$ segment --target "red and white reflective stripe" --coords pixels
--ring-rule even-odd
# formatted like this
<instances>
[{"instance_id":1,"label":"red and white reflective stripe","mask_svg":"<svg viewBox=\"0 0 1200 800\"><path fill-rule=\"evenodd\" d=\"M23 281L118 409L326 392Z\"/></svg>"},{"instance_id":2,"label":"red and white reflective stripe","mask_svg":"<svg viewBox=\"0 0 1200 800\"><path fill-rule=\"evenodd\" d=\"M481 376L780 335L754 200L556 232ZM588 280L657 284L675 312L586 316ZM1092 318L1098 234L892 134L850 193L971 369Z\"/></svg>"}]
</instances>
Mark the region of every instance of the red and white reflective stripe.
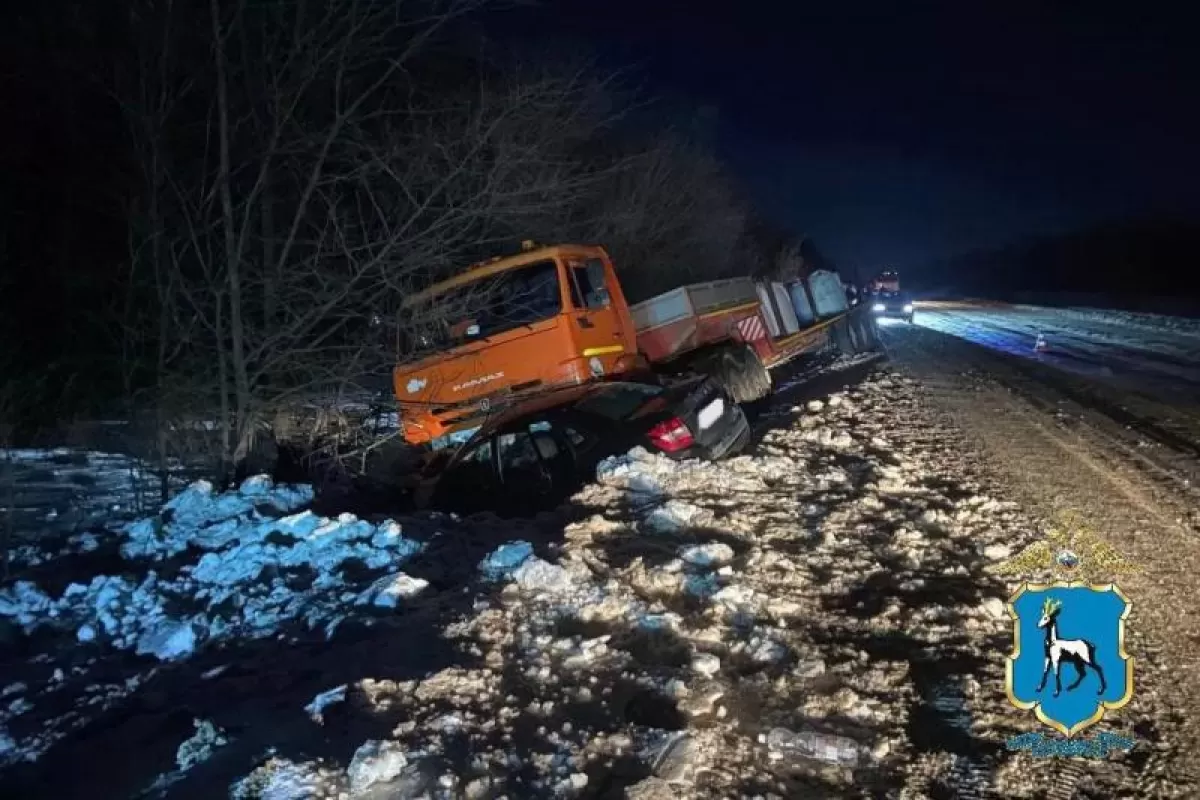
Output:
<instances>
[{"instance_id":1,"label":"red and white reflective stripe","mask_svg":"<svg viewBox=\"0 0 1200 800\"><path fill-rule=\"evenodd\" d=\"M767 338L767 331L760 315L756 314L754 316L748 317L738 321L736 326L744 341L755 341Z\"/></svg>"}]
</instances>

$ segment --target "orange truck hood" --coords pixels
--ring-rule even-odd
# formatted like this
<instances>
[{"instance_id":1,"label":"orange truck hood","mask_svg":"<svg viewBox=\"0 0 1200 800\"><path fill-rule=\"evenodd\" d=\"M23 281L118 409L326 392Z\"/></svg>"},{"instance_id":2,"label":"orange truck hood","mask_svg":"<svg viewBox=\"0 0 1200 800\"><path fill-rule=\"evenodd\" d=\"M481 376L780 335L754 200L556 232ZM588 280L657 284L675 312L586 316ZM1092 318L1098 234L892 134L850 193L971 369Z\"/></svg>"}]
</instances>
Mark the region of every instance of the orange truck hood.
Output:
<instances>
[{"instance_id":1,"label":"orange truck hood","mask_svg":"<svg viewBox=\"0 0 1200 800\"><path fill-rule=\"evenodd\" d=\"M401 409L405 438L412 443L422 443L454 431L480 424L488 411L478 401L511 391L517 392L578 381L570 340L559 328L559 319L553 318L442 352L416 362L398 365L393 372L394 390Z\"/></svg>"}]
</instances>

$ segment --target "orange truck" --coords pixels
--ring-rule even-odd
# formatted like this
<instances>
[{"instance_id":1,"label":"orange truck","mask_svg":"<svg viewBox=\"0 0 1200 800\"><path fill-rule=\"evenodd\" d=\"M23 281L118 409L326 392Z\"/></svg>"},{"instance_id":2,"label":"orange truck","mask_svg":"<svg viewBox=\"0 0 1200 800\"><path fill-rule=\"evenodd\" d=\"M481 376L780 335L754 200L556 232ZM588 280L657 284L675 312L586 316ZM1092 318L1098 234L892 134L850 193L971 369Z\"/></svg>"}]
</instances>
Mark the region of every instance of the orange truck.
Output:
<instances>
[{"instance_id":1,"label":"orange truck","mask_svg":"<svg viewBox=\"0 0 1200 800\"><path fill-rule=\"evenodd\" d=\"M548 390L617 377L659 379L710 374L740 403L758 399L772 392L770 368L826 346L832 336L843 350L862 350L874 346L874 323L870 316L848 311L841 283L834 273L817 273L788 285L738 278L683 286L632 306L627 303L611 259L602 247L578 245L533 246L527 242L523 253L482 263L405 299L403 309L420 324L409 338L410 359L394 367L393 380L404 438L411 444L435 443L452 434L478 427L489 414Z\"/></svg>"}]
</instances>

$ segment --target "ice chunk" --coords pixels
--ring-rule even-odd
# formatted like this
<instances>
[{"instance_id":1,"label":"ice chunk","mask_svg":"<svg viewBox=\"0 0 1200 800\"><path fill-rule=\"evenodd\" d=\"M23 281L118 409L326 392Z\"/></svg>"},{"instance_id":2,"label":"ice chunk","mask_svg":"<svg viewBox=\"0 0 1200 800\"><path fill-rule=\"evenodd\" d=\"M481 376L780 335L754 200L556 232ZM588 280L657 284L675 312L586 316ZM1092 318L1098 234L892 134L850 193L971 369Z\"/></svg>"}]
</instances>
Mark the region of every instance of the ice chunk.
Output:
<instances>
[{"instance_id":1,"label":"ice chunk","mask_svg":"<svg viewBox=\"0 0 1200 800\"><path fill-rule=\"evenodd\" d=\"M596 466L596 478L598 483L648 495L661 495L664 491L661 481L653 475L649 467L650 459L649 455L642 447L632 449L628 454L605 458Z\"/></svg>"},{"instance_id":2,"label":"ice chunk","mask_svg":"<svg viewBox=\"0 0 1200 800\"><path fill-rule=\"evenodd\" d=\"M360 595L357 601L359 605L371 603L378 607L389 608L395 608L400 600L415 597L429 585L428 581L399 572L379 579Z\"/></svg>"},{"instance_id":3,"label":"ice chunk","mask_svg":"<svg viewBox=\"0 0 1200 800\"><path fill-rule=\"evenodd\" d=\"M52 612L54 602L35 583L28 581L18 581L8 588L0 591L0 616L10 617L23 626L28 627L37 623Z\"/></svg>"},{"instance_id":4,"label":"ice chunk","mask_svg":"<svg viewBox=\"0 0 1200 800\"><path fill-rule=\"evenodd\" d=\"M238 490L239 494L248 497L260 497L269 494L275 486L270 477L264 474L248 477L243 481Z\"/></svg>"},{"instance_id":5,"label":"ice chunk","mask_svg":"<svg viewBox=\"0 0 1200 800\"><path fill-rule=\"evenodd\" d=\"M11 752L17 750L17 742L9 735L5 729L0 728L0 759L2 759Z\"/></svg>"},{"instance_id":6,"label":"ice chunk","mask_svg":"<svg viewBox=\"0 0 1200 800\"><path fill-rule=\"evenodd\" d=\"M166 620L147 630L138 638L136 652L140 655L153 655L161 661L175 661L187 658L195 651L198 643L197 627L190 621L177 621Z\"/></svg>"},{"instance_id":7,"label":"ice chunk","mask_svg":"<svg viewBox=\"0 0 1200 800\"><path fill-rule=\"evenodd\" d=\"M334 705L345 701L348 684L342 684L319 694L305 707L305 711L313 720L319 724L323 723L323 714L326 709Z\"/></svg>"},{"instance_id":8,"label":"ice chunk","mask_svg":"<svg viewBox=\"0 0 1200 800\"><path fill-rule=\"evenodd\" d=\"M644 523L649 530L662 533L674 532L684 528L698 524L707 517L711 517L711 513L695 505L676 499L672 499L655 509L645 518Z\"/></svg>"},{"instance_id":9,"label":"ice chunk","mask_svg":"<svg viewBox=\"0 0 1200 800\"><path fill-rule=\"evenodd\" d=\"M681 559L692 566L704 568L718 567L732 560L734 556L732 548L727 544L716 542L711 542L701 545L694 545L682 548L679 553Z\"/></svg>"},{"instance_id":10,"label":"ice chunk","mask_svg":"<svg viewBox=\"0 0 1200 800\"><path fill-rule=\"evenodd\" d=\"M231 800L316 800L327 796L333 784L333 777L316 764L310 762L296 763L286 759L272 758L232 786L230 793Z\"/></svg>"},{"instance_id":11,"label":"ice chunk","mask_svg":"<svg viewBox=\"0 0 1200 800\"><path fill-rule=\"evenodd\" d=\"M717 595L720 589L715 577L711 574L694 574L686 576L683 582L683 592L699 598L709 598Z\"/></svg>"},{"instance_id":12,"label":"ice chunk","mask_svg":"<svg viewBox=\"0 0 1200 800\"><path fill-rule=\"evenodd\" d=\"M706 677L711 677L719 671L720 667L720 659L715 655L708 653L699 653L692 659L691 666L692 670L697 673Z\"/></svg>"},{"instance_id":13,"label":"ice chunk","mask_svg":"<svg viewBox=\"0 0 1200 800\"><path fill-rule=\"evenodd\" d=\"M354 754L348 769L351 794L360 794L376 783L391 781L401 774L408 762L403 746L399 742L370 740L358 748Z\"/></svg>"},{"instance_id":14,"label":"ice chunk","mask_svg":"<svg viewBox=\"0 0 1200 800\"><path fill-rule=\"evenodd\" d=\"M513 577L517 584L529 591L566 592L571 588L572 582L570 575L565 569L560 566L554 565L533 556L527 560L513 572Z\"/></svg>"},{"instance_id":15,"label":"ice chunk","mask_svg":"<svg viewBox=\"0 0 1200 800\"><path fill-rule=\"evenodd\" d=\"M211 721L194 719L195 734L181 744L177 750L176 763L179 771L185 771L211 757L215 749L228 743L223 731L215 726Z\"/></svg>"},{"instance_id":16,"label":"ice chunk","mask_svg":"<svg viewBox=\"0 0 1200 800\"><path fill-rule=\"evenodd\" d=\"M783 644L769 637L757 637L750 642L749 655L754 661L760 663L774 663L783 660L787 654L787 649Z\"/></svg>"},{"instance_id":17,"label":"ice chunk","mask_svg":"<svg viewBox=\"0 0 1200 800\"><path fill-rule=\"evenodd\" d=\"M511 576L515 570L533 555L533 545L526 541L514 541L502 545L480 562L479 568L487 580L500 580Z\"/></svg>"}]
</instances>

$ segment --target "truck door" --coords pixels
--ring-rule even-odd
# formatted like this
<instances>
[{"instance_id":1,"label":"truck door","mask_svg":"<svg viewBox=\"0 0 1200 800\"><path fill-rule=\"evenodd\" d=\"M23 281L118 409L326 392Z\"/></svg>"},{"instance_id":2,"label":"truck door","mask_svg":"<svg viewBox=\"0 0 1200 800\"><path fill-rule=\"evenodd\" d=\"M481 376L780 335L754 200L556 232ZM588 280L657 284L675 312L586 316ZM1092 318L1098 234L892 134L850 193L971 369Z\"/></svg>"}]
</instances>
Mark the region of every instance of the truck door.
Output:
<instances>
[{"instance_id":1,"label":"truck door","mask_svg":"<svg viewBox=\"0 0 1200 800\"><path fill-rule=\"evenodd\" d=\"M598 257L567 260L567 277L573 307L569 315L575 343L591 374L596 377L613 372L616 362L624 353L634 353L637 347L626 339L633 334L624 330L607 286L605 263Z\"/></svg>"}]
</instances>

